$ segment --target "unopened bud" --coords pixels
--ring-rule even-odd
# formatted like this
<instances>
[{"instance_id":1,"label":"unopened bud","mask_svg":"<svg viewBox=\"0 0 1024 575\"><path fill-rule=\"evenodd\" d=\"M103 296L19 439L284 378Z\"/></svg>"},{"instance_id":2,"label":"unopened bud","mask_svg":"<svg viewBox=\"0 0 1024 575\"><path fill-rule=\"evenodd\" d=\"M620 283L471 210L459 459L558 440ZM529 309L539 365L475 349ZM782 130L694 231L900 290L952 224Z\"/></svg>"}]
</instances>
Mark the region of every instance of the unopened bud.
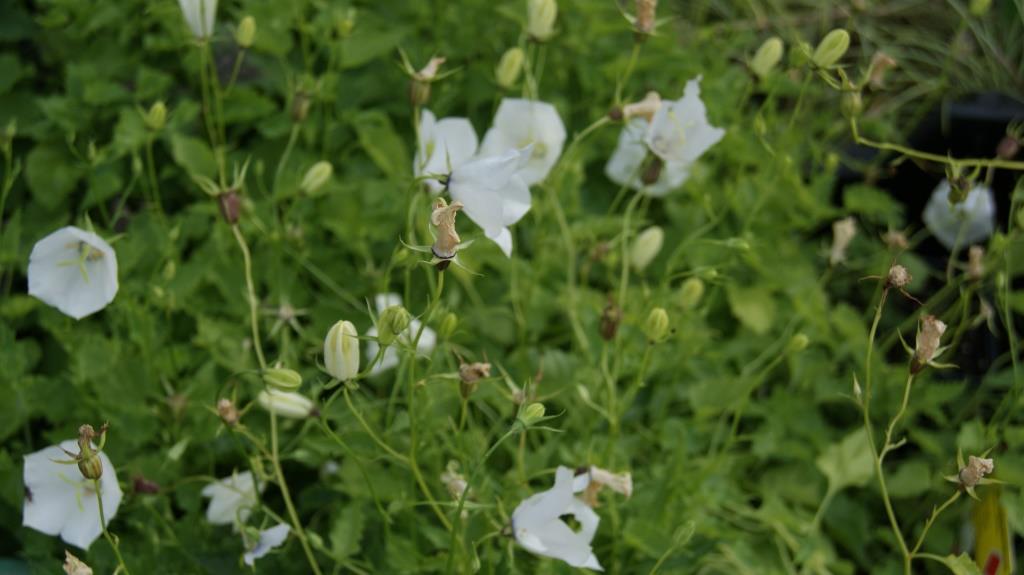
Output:
<instances>
[{"instance_id":1,"label":"unopened bud","mask_svg":"<svg viewBox=\"0 0 1024 575\"><path fill-rule=\"evenodd\" d=\"M636 19L635 23L636 31L642 35L650 35L654 30L656 22L656 16L657 0L636 0Z\"/></svg>"},{"instance_id":2,"label":"unopened bud","mask_svg":"<svg viewBox=\"0 0 1024 575\"><path fill-rule=\"evenodd\" d=\"M333 173L333 167L331 163L327 161L319 161L309 168L305 174L300 185L300 189L307 194L312 194L319 190L331 177Z\"/></svg>"},{"instance_id":3,"label":"unopened bud","mask_svg":"<svg viewBox=\"0 0 1024 575\"><path fill-rule=\"evenodd\" d=\"M239 219L241 211L241 196L233 189L225 192L217 196L219 208L222 215L226 222L231 225L235 225Z\"/></svg>"},{"instance_id":4,"label":"unopened bud","mask_svg":"<svg viewBox=\"0 0 1024 575\"><path fill-rule=\"evenodd\" d=\"M294 123L301 123L306 119L311 103L309 95L304 90L299 90L294 94L291 107L291 118Z\"/></svg>"},{"instance_id":5,"label":"unopened bud","mask_svg":"<svg viewBox=\"0 0 1024 575\"><path fill-rule=\"evenodd\" d=\"M809 337L803 333L797 333L791 337L790 341L787 343L786 352L789 353L798 353L806 349L810 342Z\"/></svg>"},{"instance_id":6,"label":"unopened bud","mask_svg":"<svg viewBox=\"0 0 1024 575\"><path fill-rule=\"evenodd\" d=\"M989 10L993 0L971 0L969 4L969 10L972 15L977 17L984 16Z\"/></svg>"},{"instance_id":7,"label":"unopened bud","mask_svg":"<svg viewBox=\"0 0 1024 575\"><path fill-rule=\"evenodd\" d=\"M828 68L832 66L841 59L848 49L850 44L850 34L845 30L840 28L830 31L821 41L815 49L811 59L815 65L821 68Z\"/></svg>"},{"instance_id":8,"label":"unopened bud","mask_svg":"<svg viewBox=\"0 0 1024 575\"><path fill-rule=\"evenodd\" d=\"M454 334L458 326L458 316L453 312L448 312L443 318L439 326L438 333L441 338L445 340L450 339Z\"/></svg>"},{"instance_id":9,"label":"unopened bud","mask_svg":"<svg viewBox=\"0 0 1024 575\"><path fill-rule=\"evenodd\" d=\"M256 22L253 16L247 14L240 22L236 30L235 37L236 42L239 47L246 49L252 46L255 37L256 29Z\"/></svg>"},{"instance_id":10,"label":"unopened bud","mask_svg":"<svg viewBox=\"0 0 1024 575\"><path fill-rule=\"evenodd\" d=\"M92 480L97 480L101 478L103 473L103 466L102 461L95 450L92 445L92 440L97 436L91 425L86 424L79 427L79 438L77 441L80 451L76 458L79 471L86 478ZM106 432L106 426L101 427L101 435Z\"/></svg>"},{"instance_id":11,"label":"unopened bud","mask_svg":"<svg viewBox=\"0 0 1024 575\"><path fill-rule=\"evenodd\" d=\"M670 322L666 309L659 307L652 309L648 316L644 326L644 332L649 342L654 343L658 343L664 340L669 333Z\"/></svg>"},{"instance_id":12,"label":"unopened bud","mask_svg":"<svg viewBox=\"0 0 1024 575\"><path fill-rule=\"evenodd\" d=\"M998 144L996 153L999 158L1005 160L1012 160L1018 155L1021 146L1019 138L1007 134Z\"/></svg>"},{"instance_id":13,"label":"unopened bud","mask_svg":"<svg viewBox=\"0 0 1024 575\"><path fill-rule=\"evenodd\" d=\"M969 248L968 255L968 259L967 274L970 279L975 280L979 280L983 278L985 274L985 268L984 264L985 254L985 249L979 245L974 245Z\"/></svg>"},{"instance_id":14,"label":"unopened bud","mask_svg":"<svg viewBox=\"0 0 1024 575\"><path fill-rule=\"evenodd\" d=\"M217 414L224 423L229 426L234 426L239 422L240 415L234 403L230 399L222 398L217 403Z\"/></svg>"},{"instance_id":15,"label":"unopened bud","mask_svg":"<svg viewBox=\"0 0 1024 575\"><path fill-rule=\"evenodd\" d=\"M525 426L529 426L538 422L544 418L546 411L544 405L540 403L531 403L524 408L520 414L519 421Z\"/></svg>"},{"instance_id":16,"label":"unopened bud","mask_svg":"<svg viewBox=\"0 0 1024 575\"><path fill-rule=\"evenodd\" d=\"M354 325L348 321L338 321L331 328L325 338L323 348L325 369L332 377L340 381L353 380L359 373L360 359L358 333Z\"/></svg>"},{"instance_id":17,"label":"unopened bud","mask_svg":"<svg viewBox=\"0 0 1024 575\"><path fill-rule=\"evenodd\" d=\"M680 306L686 310L692 309L698 305L705 291L705 283L699 278L695 277L691 277L682 283L679 291L677 300Z\"/></svg>"},{"instance_id":18,"label":"unopened bud","mask_svg":"<svg viewBox=\"0 0 1024 575\"><path fill-rule=\"evenodd\" d=\"M348 7L342 11L339 15L335 17L335 28L340 38L347 38L352 32L356 24L357 16L357 10L353 7Z\"/></svg>"},{"instance_id":19,"label":"unopened bud","mask_svg":"<svg viewBox=\"0 0 1024 575\"><path fill-rule=\"evenodd\" d=\"M842 95L840 103L841 112L845 118L855 118L859 116L863 109L863 102L861 94L855 91L846 92Z\"/></svg>"},{"instance_id":20,"label":"unopened bud","mask_svg":"<svg viewBox=\"0 0 1024 575\"><path fill-rule=\"evenodd\" d=\"M163 128L166 122L167 110L165 104L161 101L157 101L149 109L144 118L147 127L154 131L158 131Z\"/></svg>"},{"instance_id":21,"label":"unopened bud","mask_svg":"<svg viewBox=\"0 0 1024 575\"><path fill-rule=\"evenodd\" d=\"M402 333L407 329L410 322L410 316L408 311L403 307L399 305L395 305L387 308L382 311L378 319L378 342L383 346L390 345L398 335Z\"/></svg>"},{"instance_id":22,"label":"unopened bud","mask_svg":"<svg viewBox=\"0 0 1024 575\"><path fill-rule=\"evenodd\" d=\"M298 419L303 419L309 417L315 413L315 406L311 400L297 393L281 391L273 388L269 388L260 392L257 397L257 403L266 410L283 417Z\"/></svg>"},{"instance_id":23,"label":"unopened bud","mask_svg":"<svg viewBox=\"0 0 1024 575\"><path fill-rule=\"evenodd\" d=\"M431 92L431 84L435 79L439 71L440 67L446 59L442 57L432 57L426 66L417 72L413 73L410 85L410 101L413 106L418 107L426 105L429 101Z\"/></svg>"},{"instance_id":24,"label":"unopened bud","mask_svg":"<svg viewBox=\"0 0 1024 575\"><path fill-rule=\"evenodd\" d=\"M664 238L664 233L661 227L657 226L652 226L641 232L634 241L631 247L629 255L632 266L637 270L642 272L658 254L662 246Z\"/></svg>"},{"instance_id":25,"label":"unopened bud","mask_svg":"<svg viewBox=\"0 0 1024 575\"><path fill-rule=\"evenodd\" d=\"M557 15L558 8L555 0L528 0L527 27L527 32L530 37L536 41L544 41L548 39L553 35L554 25Z\"/></svg>"},{"instance_id":26,"label":"unopened bud","mask_svg":"<svg viewBox=\"0 0 1024 575\"><path fill-rule=\"evenodd\" d=\"M784 53L784 45L782 40L778 37L771 37L764 42L759 48L749 63L750 70L759 78L764 79L773 71L781 59Z\"/></svg>"},{"instance_id":27,"label":"unopened bud","mask_svg":"<svg viewBox=\"0 0 1024 575\"><path fill-rule=\"evenodd\" d=\"M893 264L889 270L886 279L886 286L892 288L900 289L901 290L911 283L912 279L912 276L904 266L897 264Z\"/></svg>"},{"instance_id":28,"label":"unopened bud","mask_svg":"<svg viewBox=\"0 0 1024 575\"><path fill-rule=\"evenodd\" d=\"M263 372L262 379L267 386L280 391L294 391L301 387L302 381L301 375L296 371L285 368L268 368Z\"/></svg>"},{"instance_id":29,"label":"unopened bud","mask_svg":"<svg viewBox=\"0 0 1024 575\"><path fill-rule=\"evenodd\" d=\"M501 57L495 71L496 80L499 86L506 89L513 88L517 82L521 73L524 59L525 58L524 51L518 47L514 47L505 51Z\"/></svg>"}]
</instances>

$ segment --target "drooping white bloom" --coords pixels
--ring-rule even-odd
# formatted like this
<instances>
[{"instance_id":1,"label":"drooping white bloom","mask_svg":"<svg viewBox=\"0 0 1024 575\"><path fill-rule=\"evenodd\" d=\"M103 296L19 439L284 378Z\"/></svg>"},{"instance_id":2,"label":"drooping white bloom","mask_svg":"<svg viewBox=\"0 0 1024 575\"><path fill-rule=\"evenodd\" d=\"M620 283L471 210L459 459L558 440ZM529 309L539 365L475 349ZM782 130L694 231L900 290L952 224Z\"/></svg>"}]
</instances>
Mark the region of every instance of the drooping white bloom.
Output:
<instances>
[{"instance_id":1,"label":"drooping white bloom","mask_svg":"<svg viewBox=\"0 0 1024 575\"><path fill-rule=\"evenodd\" d=\"M263 408L274 413L279 416L296 419L303 419L311 416L316 405L308 398L296 392L283 391L269 387L258 394L257 401Z\"/></svg>"},{"instance_id":2,"label":"drooping white bloom","mask_svg":"<svg viewBox=\"0 0 1024 575\"><path fill-rule=\"evenodd\" d=\"M423 330L417 345L417 353L427 355L435 348L437 339L436 332L429 327L425 326L414 317L410 319L407 329L396 338L403 346L410 346L422 326ZM398 353L393 344L385 350L380 361L374 365L371 371L374 375L398 365L399 361ZM389 307L402 305L402 297L395 293L378 294L375 299L375 306L378 314ZM377 341L371 339L366 346L367 356L371 362L377 355L379 348ZM378 333L375 325L367 331L367 336L375 337Z\"/></svg>"},{"instance_id":3,"label":"drooping white bloom","mask_svg":"<svg viewBox=\"0 0 1024 575\"><path fill-rule=\"evenodd\" d=\"M600 518L593 510L572 494L586 488L589 482L589 476L585 474L575 478L572 470L563 466L557 468L554 487L547 491L535 494L519 504L512 514L512 528L515 539L523 547L533 553L562 560L572 566L603 571L590 545L596 532ZM579 531L575 531L560 518L565 515L572 515L580 525Z\"/></svg>"},{"instance_id":4,"label":"drooping white bloom","mask_svg":"<svg viewBox=\"0 0 1024 575\"><path fill-rule=\"evenodd\" d=\"M528 160L520 173L520 177L528 186L542 181L557 161L562 151L566 136L565 127L555 107L549 103L522 99L505 98L501 101L491 127L485 135L480 152L481 156L502 156L510 152L532 146Z\"/></svg>"},{"instance_id":5,"label":"drooping white bloom","mask_svg":"<svg viewBox=\"0 0 1024 575\"><path fill-rule=\"evenodd\" d=\"M692 164L706 151L721 140L725 133L724 129L712 126L708 121L706 108L700 98L700 76L686 83L683 97L676 101L664 101L652 118L650 127L644 139L652 152L666 162L674 162L686 165Z\"/></svg>"},{"instance_id":6,"label":"drooping white bloom","mask_svg":"<svg viewBox=\"0 0 1024 575\"><path fill-rule=\"evenodd\" d=\"M80 319L102 309L112 301L118 291L117 262L114 250L108 243L95 234L73 226L68 226L55 231L36 243L31 252L28 269L28 293L75 319Z\"/></svg>"},{"instance_id":7,"label":"drooping white bloom","mask_svg":"<svg viewBox=\"0 0 1024 575\"><path fill-rule=\"evenodd\" d=\"M202 496L211 498L206 514L207 520L214 525L234 524L236 529L240 523L244 523L250 515L251 510L257 503L258 496L255 481L253 475L249 470L241 473L237 473L205 486L201 492ZM266 486L261 484L260 491Z\"/></svg>"},{"instance_id":8,"label":"drooping white bloom","mask_svg":"<svg viewBox=\"0 0 1024 575\"><path fill-rule=\"evenodd\" d=\"M447 174L473 157L478 147L478 138L476 133L468 119L459 117L437 119L429 109L424 108L421 113L419 129L419 140L413 167L414 175L418 177L427 174ZM435 195L443 190L443 185L436 180L427 180L426 184Z\"/></svg>"},{"instance_id":9,"label":"drooping white bloom","mask_svg":"<svg viewBox=\"0 0 1024 575\"><path fill-rule=\"evenodd\" d=\"M688 165L673 161L664 162L656 181L651 184L644 184L642 180L644 163L648 156L648 148L645 142L646 135L650 128L650 123L642 117L637 117L630 120L620 134L617 146L605 168L605 172L609 179L616 183L655 197L661 197L682 185L689 176Z\"/></svg>"},{"instance_id":10,"label":"drooping white bloom","mask_svg":"<svg viewBox=\"0 0 1024 575\"><path fill-rule=\"evenodd\" d=\"M217 4L217 0L179 0L179 4L187 24L194 36L198 39L204 39L210 37L213 33Z\"/></svg>"},{"instance_id":11,"label":"drooping white bloom","mask_svg":"<svg viewBox=\"0 0 1024 575\"><path fill-rule=\"evenodd\" d=\"M943 179L935 189L925 208L922 218L929 231L948 249L953 249L954 245L964 246L979 242L991 235L994 229L996 205L993 191L988 186L982 185L975 186L967 195L964 201L951 206L948 199L952 189L947 179Z\"/></svg>"},{"instance_id":12,"label":"drooping white bloom","mask_svg":"<svg viewBox=\"0 0 1024 575\"><path fill-rule=\"evenodd\" d=\"M480 157L470 161L453 171L449 177L448 189L452 199L463 203L463 212L483 229L485 235L497 244L508 257L512 251L512 236L508 227L522 218L530 209L531 199L529 188L521 174L531 159L531 147L520 150L510 150L498 156Z\"/></svg>"},{"instance_id":13,"label":"drooping white bloom","mask_svg":"<svg viewBox=\"0 0 1024 575\"><path fill-rule=\"evenodd\" d=\"M95 486L92 480L86 479L75 465L59 463L70 459L66 452L78 453L79 449L76 440L67 440L25 456L23 478L25 489L25 498L23 508L23 525L50 535L59 535L67 543L87 550L92 542L102 534L102 530ZM105 517L108 524L116 514L123 495L118 483L114 467L105 453L99 451L98 456L104 468L99 481Z\"/></svg>"},{"instance_id":14,"label":"drooping white bloom","mask_svg":"<svg viewBox=\"0 0 1024 575\"><path fill-rule=\"evenodd\" d=\"M353 379L358 375L360 362L358 333L355 327L351 322L342 320L335 323L329 331L324 342L324 364L327 371L331 376L341 381L345 381Z\"/></svg>"},{"instance_id":15,"label":"drooping white bloom","mask_svg":"<svg viewBox=\"0 0 1024 575\"><path fill-rule=\"evenodd\" d=\"M282 523L270 528L260 531L258 541L249 549L245 553L243 557L244 562L249 566L253 566L256 559L263 557L272 550L282 545L289 535L291 527Z\"/></svg>"}]
</instances>

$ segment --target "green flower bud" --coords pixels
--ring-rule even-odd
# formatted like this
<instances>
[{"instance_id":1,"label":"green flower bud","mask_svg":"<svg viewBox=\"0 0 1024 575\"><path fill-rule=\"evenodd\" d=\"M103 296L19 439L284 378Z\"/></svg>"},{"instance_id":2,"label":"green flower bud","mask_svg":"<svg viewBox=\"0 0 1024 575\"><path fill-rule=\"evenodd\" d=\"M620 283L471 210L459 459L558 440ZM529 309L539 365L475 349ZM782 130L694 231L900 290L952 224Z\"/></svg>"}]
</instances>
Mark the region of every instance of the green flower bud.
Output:
<instances>
[{"instance_id":1,"label":"green flower bud","mask_svg":"<svg viewBox=\"0 0 1024 575\"><path fill-rule=\"evenodd\" d=\"M644 326L644 332L649 342L654 343L658 343L664 340L667 336L669 332L669 318L665 309L660 307L653 308L648 316Z\"/></svg>"},{"instance_id":2,"label":"green flower bud","mask_svg":"<svg viewBox=\"0 0 1024 575\"><path fill-rule=\"evenodd\" d=\"M848 49L850 42L850 38L849 34L846 30L839 28L831 31L823 38L814 51L811 59L815 65L821 68L827 68L832 66L841 59Z\"/></svg>"},{"instance_id":3,"label":"green flower bud","mask_svg":"<svg viewBox=\"0 0 1024 575\"><path fill-rule=\"evenodd\" d=\"M350 6L335 17L335 27L339 36L345 38L351 34L356 24L357 10Z\"/></svg>"},{"instance_id":4,"label":"green flower bud","mask_svg":"<svg viewBox=\"0 0 1024 575\"><path fill-rule=\"evenodd\" d=\"M79 471L86 479L97 480L101 478L103 471L103 464L97 450L92 447L92 440L97 436L91 425L86 424L79 427L79 437L77 441L79 448L79 453L75 458ZM105 425L101 428L100 435L103 436L107 430ZM101 447L105 440L101 436Z\"/></svg>"},{"instance_id":5,"label":"green flower bud","mask_svg":"<svg viewBox=\"0 0 1024 575\"><path fill-rule=\"evenodd\" d=\"M440 337L445 340L450 339L458 327L458 316L453 312L448 312L441 321L438 332Z\"/></svg>"},{"instance_id":6,"label":"green flower bud","mask_svg":"<svg viewBox=\"0 0 1024 575\"><path fill-rule=\"evenodd\" d=\"M845 92L841 99L841 113L848 118L859 116L863 108L861 93L857 92Z\"/></svg>"},{"instance_id":7,"label":"green flower bud","mask_svg":"<svg viewBox=\"0 0 1024 575\"><path fill-rule=\"evenodd\" d=\"M798 333L793 335L787 345L786 352L789 353L797 353L802 351L808 347L810 341L807 335L803 333Z\"/></svg>"},{"instance_id":8,"label":"green flower bud","mask_svg":"<svg viewBox=\"0 0 1024 575\"><path fill-rule=\"evenodd\" d=\"M540 403L532 403L523 409L519 416L519 421L525 426L530 426L538 422L544 418L546 411L544 405Z\"/></svg>"},{"instance_id":9,"label":"green flower bud","mask_svg":"<svg viewBox=\"0 0 1024 575\"><path fill-rule=\"evenodd\" d=\"M321 188L331 177L333 173L333 168L331 163L326 161L319 161L307 170L300 185L300 189L307 194L312 194Z\"/></svg>"},{"instance_id":10,"label":"green flower bud","mask_svg":"<svg viewBox=\"0 0 1024 575\"><path fill-rule=\"evenodd\" d=\"M653 226L646 229L637 236L630 249L630 262L635 269L642 272L656 256L662 247L664 236L663 229L657 226Z\"/></svg>"},{"instance_id":11,"label":"green flower bud","mask_svg":"<svg viewBox=\"0 0 1024 575\"><path fill-rule=\"evenodd\" d=\"M812 48L809 43L802 41L789 51L789 62L791 67L796 68L800 68L806 65L811 58Z\"/></svg>"},{"instance_id":12,"label":"green flower bud","mask_svg":"<svg viewBox=\"0 0 1024 575\"><path fill-rule=\"evenodd\" d=\"M165 105L162 101L158 101L153 104L144 117L144 120L146 124L151 130L158 131L164 127L166 120L167 110Z\"/></svg>"},{"instance_id":13,"label":"green flower bud","mask_svg":"<svg viewBox=\"0 0 1024 575\"><path fill-rule=\"evenodd\" d=\"M686 280L682 285L679 291L678 297L678 301L681 307L687 310L692 309L698 305L705 291L705 284L700 278L692 277Z\"/></svg>"},{"instance_id":14,"label":"green flower bud","mask_svg":"<svg viewBox=\"0 0 1024 575\"><path fill-rule=\"evenodd\" d=\"M235 39L238 46L244 49L251 47L253 43L256 31L256 22L253 16L247 14L240 22L236 30Z\"/></svg>"},{"instance_id":15,"label":"green flower bud","mask_svg":"<svg viewBox=\"0 0 1024 575\"><path fill-rule=\"evenodd\" d=\"M558 10L556 0L528 0L527 28L527 32L534 40L541 41L546 40L552 36L554 31L554 23L556 19Z\"/></svg>"},{"instance_id":16,"label":"green flower bud","mask_svg":"<svg viewBox=\"0 0 1024 575\"><path fill-rule=\"evenodd\" d=\"M990 9L992 2L991 0L971 0L969 4L969 10L971 14L977 17L984 16Z\"/></svg>"},{"instance_id":17,"label":"green flower bud","mask_svg":"<svg viewBox=\"0 0 1024 575\"><path fill-rule=\"evenodd\" d=\"M407 329L410 322L410 316L408 311L403 307L398 305L388 307L382 311L378 319L378 342L383 346L390 345L398 335L402 333Z\"/></svg>"},{"instance_id":18,"label":"green flower bud","mask_svg":"<svg viewBox=\"0 0 1024 575\"><path fill-rule=\"evenodd\" d=\"M302 378L300 374L293 370L285 368L269 368L264 371L262 377L265 384L274 389L287 392L296 390L302 385Z\"/></svg>"},{"instance_id":19,"label":"green flower bud","mask_svg":"<svg viewBox=\"0 0 1024 575\"><path fill-rule=\"evenodd\" d=\"M513 47L504 52L495 70L495 75L498 85L505 89L509 89L515 86L521 73L524 59L524 53L522 49L518 47Z\"/></svg>"},{"instance_id":20,"label":"green flower bud","mask_svg":"<svg viewBox=\"0 0 1024 575\"><path fill-rule=\"evenodd\" d=\"M271 388L260 392L257 397L257 402L265 409L279 416L296 419L302 419L311 416L316 412L315 405L311 400L297 393L281 391Z\"/></svg>"},{"instance_id":21,"label":"green flower bud","mask_svg":"<svg viewBox=\"0 0 1024 575\"><path fill-rule=\"evenodd\" d=\"M752 72L757 76L762 79L766 78L774 69L782 58L784 51L784 45L782 40L777 37L771 37L762 44L750 62L749 66Z\"/></svg>"}]
</instances>

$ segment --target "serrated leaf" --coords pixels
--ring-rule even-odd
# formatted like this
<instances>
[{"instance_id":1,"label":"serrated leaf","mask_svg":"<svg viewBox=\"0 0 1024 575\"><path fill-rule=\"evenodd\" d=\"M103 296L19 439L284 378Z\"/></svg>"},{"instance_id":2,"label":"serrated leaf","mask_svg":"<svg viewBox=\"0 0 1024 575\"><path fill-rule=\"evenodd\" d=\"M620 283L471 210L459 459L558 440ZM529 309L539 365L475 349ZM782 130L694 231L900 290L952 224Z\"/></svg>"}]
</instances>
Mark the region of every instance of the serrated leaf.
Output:
<instances>
[{"instance_id":1,"label":"serrated leaf","mask_svg":"<svg viewBox=\"0 0 1024 575\"><path fill-rule=\"evenodd\" d=\"M852 486L863 486L870 480L873 474L873 468L874 462L866 432L861 428L848 435L840 441L829 446L816 460L816 464L820 471L828 478L830 490L837 491Z\"/></svg>"}]
</instances>

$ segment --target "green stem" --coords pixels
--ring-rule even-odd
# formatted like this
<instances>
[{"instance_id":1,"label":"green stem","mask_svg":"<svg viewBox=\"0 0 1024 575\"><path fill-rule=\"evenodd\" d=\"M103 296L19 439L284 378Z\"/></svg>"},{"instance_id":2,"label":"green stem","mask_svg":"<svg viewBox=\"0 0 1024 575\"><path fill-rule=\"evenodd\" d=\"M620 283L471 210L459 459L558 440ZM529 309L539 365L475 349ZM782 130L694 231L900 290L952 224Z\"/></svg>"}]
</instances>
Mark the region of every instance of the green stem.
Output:
<instances>
[{"instance_id":1,"label":"green stem","mask_svg":"<svg viewBox=\"0 0 1024 575\"><path fill-rule=\"evenodd\" d=\"M158 212L162 213L163 211L158 181L156 175L153 151L153 137L147 139L146 144L146 153L147 173L150 181L149 183Z\"/></svg>"},{"instance_id":2,"label":"green stem","mask_svg":"<svg viewBox=\"0 0 1024 575\"><path fill-rule=\"evenodd\" d=\"M242 48L238 53L234 62L229 81L224 91L224 95L229 95L235 84L246 52L246 50Z\"/></svg>"},{"instance_id":3,"label":"green stem","mask_svg":"<svg viewBox=\"0 0 1024 575\"><path fill-rule=\"evenodd\" d=\"M856 143L878 149L897 152L905 156L938 163L965 168L973 167L992 168L999 168L1018 171L1024 171L1024 162L1007 160L996 158L956 158L918 151L901 145L875 141L865 138L860 135L856 119L851 116L850 121L851 129Z\"/></svg>"},{"instance_id":4,"label":"green stem","mask_svg":"<svg viewBox=\"0 0 1024 575\"><path fill-rule=\"evenodd\" d=\"M891 421L887 429L881 457L884 458L886 453L896 446L891 442L892 436L897 424L904 415L908 406L911 389L914 378L914 374L909 374L905 386L902 402L900 408Z\"/></svg>"},{"instance_id":5,"label":"green stem","mask_svg":"<svg viewBox=\"0 0 1024 575\"><path fill-rule=\"evenodd\" d=\"M103 506L101 485L99 479L93 479L93 485L96 495L102 532L105 538L111 546L119 564L118 571L123 571L125 575L130 575L130 572L125 563L119 549L119 545L117 541L110 533L107 528L107 523Z\"/></svg>"},{"instance_id":6,"label":"green stem","mask_svg":"<svg viewBox=\"0 0 1024 575\"><path fill-rule=\"evenodd\" d=\"M273 185L273 193L276 197L278 193L278 185L280 177L284 167L287 163L295 144L301 127L299 123L294 123L291 130L288 141L276 168Z\"/></svg>"},{"instance_id":7,"label":"green stem","mask_svg":"<svg viewBox=\"0 0 1024 575\"><path fill-rule=\"evenodd\" d=\"M313 572L317 575L321 575L321 571L309 543L305 532L294 506L280 463L278 443L277 420L276 413L269 409L271 426L271 444L272 464L278 483L279 488L291 522Z\"/></svg>"},{"instance_id":8,"label":"green stem","mask_svg":"<svg viewBox=\"0 0 1024 575\"><path fill-rule=\"evenodd\" d=\"M253 344L261 370L266 368L266 361L263 354L260 337L258 323L258 303L256 297L252 273L252 264L249 248L237 224L231 226L234 235L241 249L243 256L245 275L250 311L250 320L253 339Z\"/></svg>"},{"instance_id":9,"label":"green stem","mask_svg":"<svg viewBox=\"0 0 1024 575\"><path fill-rule=\"evenodd\" d=\"M958 500L962 493L959 489L940 506L934 509L932 514L927 521L917 542L911 551L911 555L918 556L918 551L924 543L927 534L932 525L941 513L956 501Z\"/></svg>"},{"instance_id":10,"label":"green stem","mask_svg":"<svg viewBox=\"0 0 1024 575\"><path fill-rule=\"evenodd\" d=\"M348 388L346 386L343 390L343 395L347 405L364 430L377 445L394 458L404 465L412 467L408 457L396 451L388 445L375 433L362 416L356 409L351 400Z\"/></svg>"}]
</instances>

